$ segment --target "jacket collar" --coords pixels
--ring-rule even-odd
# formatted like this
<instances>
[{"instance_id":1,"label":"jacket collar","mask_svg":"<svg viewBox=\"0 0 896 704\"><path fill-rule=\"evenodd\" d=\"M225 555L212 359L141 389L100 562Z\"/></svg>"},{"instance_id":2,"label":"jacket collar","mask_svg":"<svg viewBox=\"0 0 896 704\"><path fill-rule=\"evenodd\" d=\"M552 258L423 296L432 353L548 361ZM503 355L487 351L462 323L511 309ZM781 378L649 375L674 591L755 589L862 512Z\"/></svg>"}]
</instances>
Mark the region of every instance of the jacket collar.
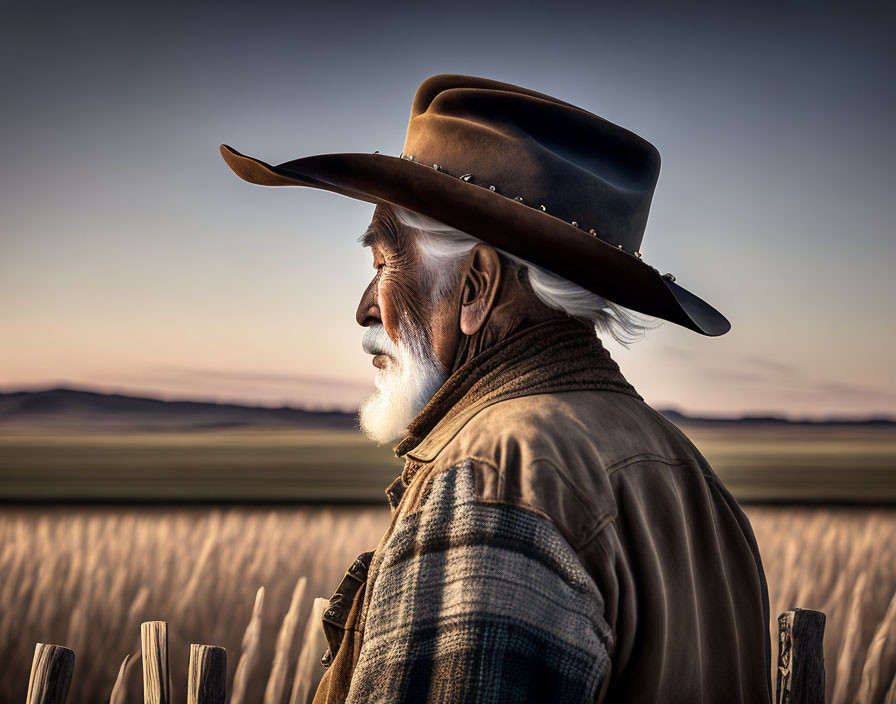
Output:
<instances>
[{"instance_id":1,"label":"jacket collar","mask_svg":"<svg viewBox=\"0 0 896 704\"><path fill-rule=\"evenodd\" d=\"M407 435L394 449L396 456L403 457L408 461L401 478L406 487L415 464L430 462L470 419L486 407L507 399L536 394L583 390L603 390L626 394L642 399L626 380L590 326L571 318L546 321L521 330L473 358L453 373L409 426Z\"/></svg>"}]
</instances>

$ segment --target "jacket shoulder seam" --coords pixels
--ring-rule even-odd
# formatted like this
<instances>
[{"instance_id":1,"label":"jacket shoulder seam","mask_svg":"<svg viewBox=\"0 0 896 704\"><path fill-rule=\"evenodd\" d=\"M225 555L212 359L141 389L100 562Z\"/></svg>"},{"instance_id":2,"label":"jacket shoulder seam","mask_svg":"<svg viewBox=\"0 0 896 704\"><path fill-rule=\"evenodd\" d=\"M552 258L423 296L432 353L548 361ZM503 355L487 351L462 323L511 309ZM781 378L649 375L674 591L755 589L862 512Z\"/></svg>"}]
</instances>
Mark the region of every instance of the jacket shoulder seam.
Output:
<instances>
[{"instance_id":1,"label":"jacket shoulder seam","mask_svg":"<svg viewBox=\"0 0 896 704\"><path fill-rule=\"evenodd\" d=\"M578 537L572 547L577 551L592 539L617 515L614 501L614 507L608 509L598 514L592 524L583 529L581 537ZM551 466L553 470L570 493L583 508L588 509L588 504L565 475L561 468L552 459L545 457L539 457L532 462L533 465L539 462L543 462Z\"/></svg>"},{"instance_id":2,"label":"jacket shoulder seam","mask_svg":"<svg viewBox=\"0 0 896 704\"><path fill-rule=\"evenodd\" d=\"M662 463L670 466L691 465L699 465L694 458L670 458L663 455L659 455L652 453L647 452L643 453L639 453L615 461L607 465L606 469L608 476L614 474L628 467L645 461ZM706 475L701 469L701 472Z\"/></svg>"},{"instance_id":3,"label":"jacket shoulder seam","mask_svg":"<svg viewBox=\"0 0 896 704\"><path fill-rule=\"evenodd\" d=\"M618 516L618 511L615 509L611 509L600 516L598 521L594 527L586 534L578 544L573 546L577 553L584 549L589 545L597 540L604 532L608 526L614 523Z\"/></svg>"},{"instance_id":4,"label":"jacket shoulder seam","mask_svg":"<svg viewBox=\"0 0 896 704\"><path fill-rule=\"evenodd\" d=\"M610 522L616 518L617 512L615 507L606 510L598 514L593 522L581 531L580 535L569 541L574 550L578 551L594 538ZM544 509L527 502L520 497L513 495L495 499L483 498L477 491L477 501L484 503L518 506L534 512L548 519L559 531L562 525ZM529 466L542 462L550 465L567 491L573 496L580 505L587 508L585 501L576 491L554 462L548 458L541 457L531 462ZM500 476L501 469L492 459L475 455L469 455L463 459L435 471L443 471L460 465L469 461L483 464L493 470Z\"/></svg>"}]
</instances>

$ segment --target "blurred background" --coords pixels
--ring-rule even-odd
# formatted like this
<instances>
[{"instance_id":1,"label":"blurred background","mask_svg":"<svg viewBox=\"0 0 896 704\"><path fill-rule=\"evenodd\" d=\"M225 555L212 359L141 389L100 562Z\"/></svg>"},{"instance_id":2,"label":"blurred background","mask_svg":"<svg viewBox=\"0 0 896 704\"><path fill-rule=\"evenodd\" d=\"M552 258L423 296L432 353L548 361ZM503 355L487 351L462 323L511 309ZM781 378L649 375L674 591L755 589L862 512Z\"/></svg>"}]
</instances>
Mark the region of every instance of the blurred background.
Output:
<instances>
[{"instance_id":1,"label":"blurred background","mask_svg":"<svg viewBox=\"0 0 896 704\"><path fill-rule=\"evenodd\" d=\"M34 641L68 644L79 652L70 701L108 700L124 654L137 652L141 620L170 620L173 692L183 697L189 642L226 645L231 682L258 587L267 588L248 700L261 700L276 651L294 665L302 640L274 642L292 599L304 620L315 597L328 596L355 555L375 547L390 518L382 491L402 469L389 448L376 448L356 430L355 410L374 385L353 312L372 273L370 255L358 243L373 206L309 189L264 189L237 180L217 154L222 141L271 163L328 151L400 154L413 95L421 81L436 73L466 73L518 84L564 99L630 129L658 146L664 161L642 249L645 259L718 307L734 324L729 335L712 340L665 323L628 348L606 342L622 371L649 403L683 427L745 507L757 533L769 580L773 616L794 605L826 611L827 701L880 701L896 693L896 381L892 368L896 204L892 186L896 12L869 3L584 3L319 4L44 2L2 6L0 17L0 139L5 167L0 172L0 637L0 652L9 665L0 677L0 699L24 700ZM124 701L140 701L139 668L123 670ZM296 598L292 590L303 575L308 588Z\"/></svg>"}]
</instances>

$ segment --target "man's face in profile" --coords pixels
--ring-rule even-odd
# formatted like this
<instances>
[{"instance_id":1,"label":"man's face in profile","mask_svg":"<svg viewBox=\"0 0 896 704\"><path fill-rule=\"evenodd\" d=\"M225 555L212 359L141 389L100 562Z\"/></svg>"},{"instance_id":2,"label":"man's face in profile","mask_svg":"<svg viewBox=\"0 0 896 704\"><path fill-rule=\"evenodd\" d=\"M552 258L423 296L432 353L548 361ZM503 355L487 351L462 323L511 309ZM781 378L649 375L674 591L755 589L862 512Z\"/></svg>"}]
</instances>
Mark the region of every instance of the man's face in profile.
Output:
<instances>
[{"instance_id":1,"label":"man's face in profile","mask_svg":"<svg viewBox=\"0 0 896 704\"><path fill-rule=\"evenodd\" d=\"M422 268L409 232L395 220L388 208L379 205L362 243L371 249L375 275L363 294L356 315L357 323L366 328L362 340L363 350L373 356L373 364L377 369L375 380L376 390L360 407L360 422L362 430L377 443L382 444L400 439L408 425L442 384L447 376L444 367L433 351L431 317L435 305L427 291L421 290Z\"/></svg>"}]
</instances>

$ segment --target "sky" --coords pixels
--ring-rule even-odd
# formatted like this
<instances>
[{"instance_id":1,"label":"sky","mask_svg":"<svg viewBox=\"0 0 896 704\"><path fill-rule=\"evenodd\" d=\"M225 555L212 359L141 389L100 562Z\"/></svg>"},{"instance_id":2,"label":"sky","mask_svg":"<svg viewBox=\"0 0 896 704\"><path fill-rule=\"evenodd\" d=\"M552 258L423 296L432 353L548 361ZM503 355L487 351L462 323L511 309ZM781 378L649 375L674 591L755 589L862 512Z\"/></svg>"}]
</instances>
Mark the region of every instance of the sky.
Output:
<instances>
[{"instance_id":1,"label":"sky","mask_svg":"<svg viewBox=\"0 0 896 704\"><path fill-rule=\"evenodd\" d=\"M438 73L466 73L522 85L566 100L628 128L657 145L664 162L641 250L645 260L721 310L734 326L723 338L705 338L667 322L627 349L606 343L625 374L651 405L699 414L776 413L793 417L896 415L894 283L896 252L894 36L896 12L858 3L828 8L818 3L676 3L545 3L331 3L308 9L297 3L5 3L0 11L0 149L0 391L67 385L156 396L351 409L373 388L371 360L362 351L354 312L372 272L370 254L357 244L374 206L312 189L257 187L238 180L217 154L222 141L273 164L320 152L401 152L413 94L424 79Z\"/></svg>"}]
</instances>

